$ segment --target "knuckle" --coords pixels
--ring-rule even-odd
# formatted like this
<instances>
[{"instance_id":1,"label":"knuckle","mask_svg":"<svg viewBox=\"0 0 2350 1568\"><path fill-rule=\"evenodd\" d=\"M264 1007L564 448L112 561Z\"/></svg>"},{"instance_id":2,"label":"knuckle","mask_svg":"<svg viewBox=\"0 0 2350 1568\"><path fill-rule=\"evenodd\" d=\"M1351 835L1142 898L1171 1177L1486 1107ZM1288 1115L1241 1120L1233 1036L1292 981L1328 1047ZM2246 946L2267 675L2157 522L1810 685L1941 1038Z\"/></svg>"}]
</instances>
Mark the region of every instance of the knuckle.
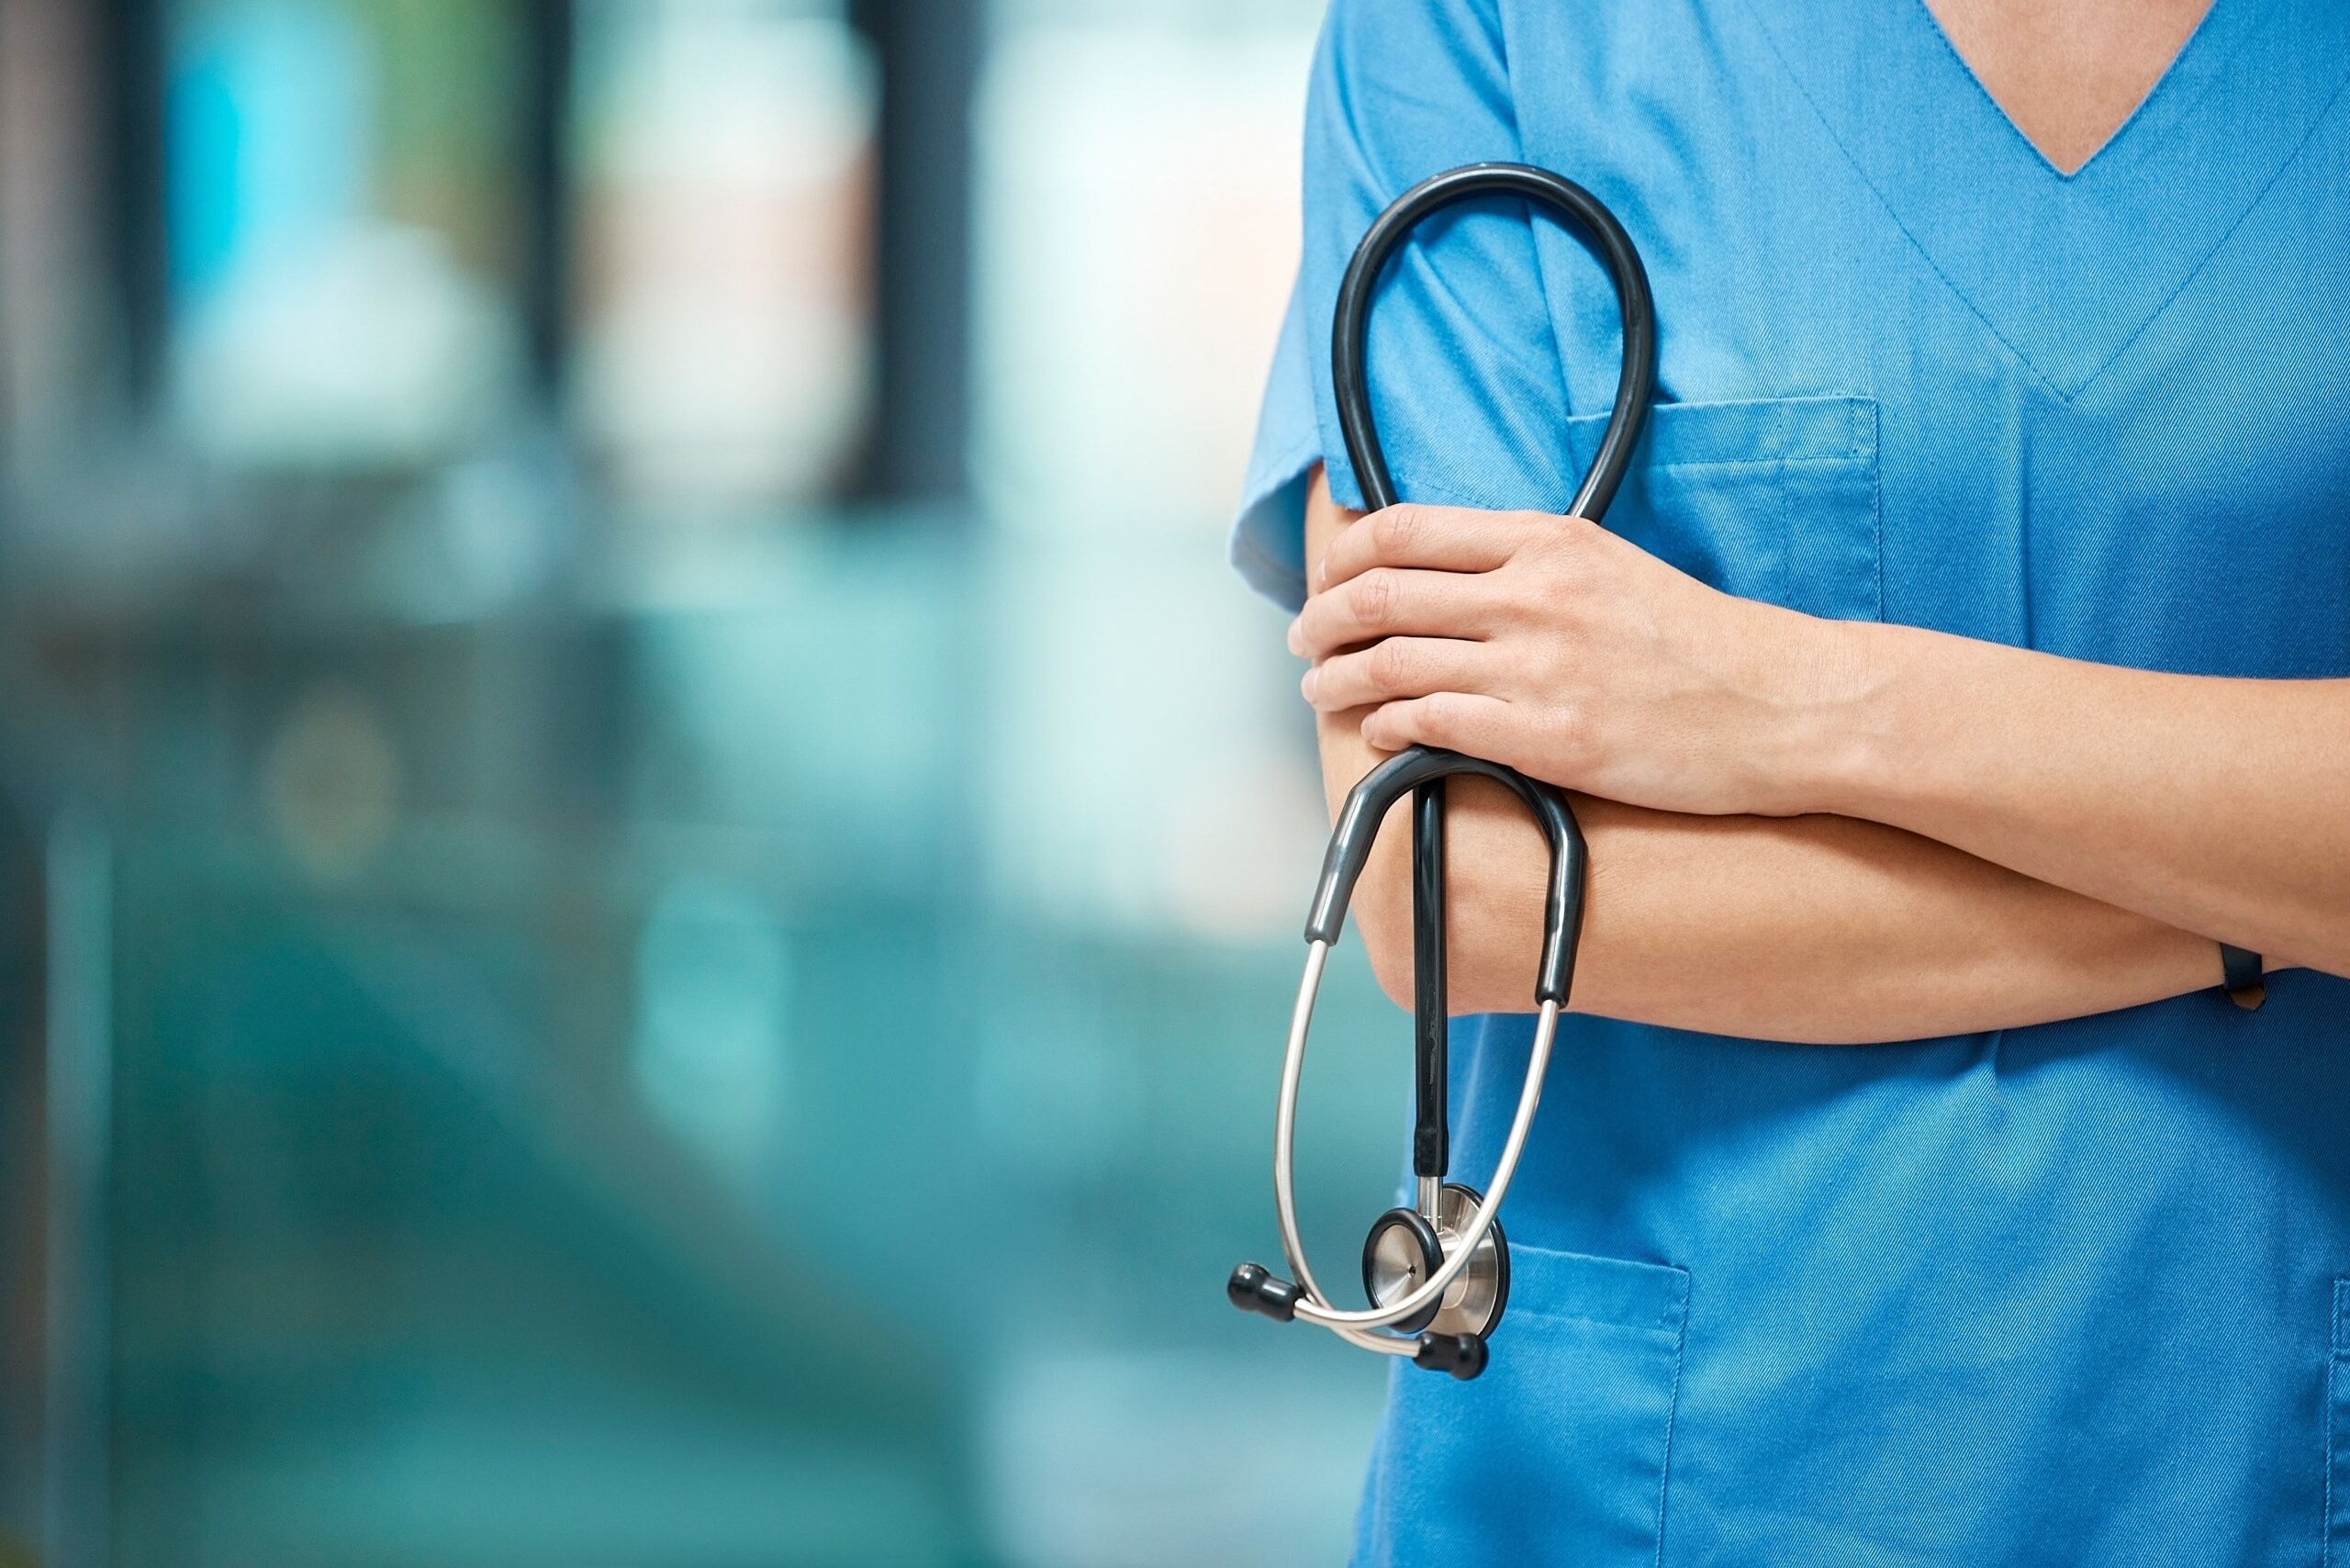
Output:
<instances>
[{"instance_id":1,"label":"knuckle","mask_svg":"<svg viewBox=\"0 0 2350 1568\"><path fill-rule=\"evenodd\" d=\"M1386 509L1374 522L1372 542L1382 555L1406 554L1424 539L1427 528L1424 510L1408 502Z\"/></svg>"},{"instance_id":2,"label":"knuckle","mask_svg":"<svg viewBox=\"0 0 2350 1568\"><path fill-rule=\"evenodd\" d=\"M1409 681L1417 663L1414 651L1403 643L1391 639L1373 647L1366 656L1366 673L1376 689L1383 691L1399 689Z\"/></svg>"},{"instance_id":3,"label":"knuckle","mask_svg":"<svg viewBox=\"0 0 2350 1568\"><path fill-rule=\"evenodd\" d=\"M1357 578L1349 593L1350 608L1356 620L1364 627L1376 630L1388 625L1395 614L1399 588L1393 577L1384 570L1372 570Z\"/></svg>"},{"instance_id":4,"label":"knuckle","mask_svg":"<svg viewBox=\"0 0 2350 1568\"><path fill-rule=\"evenodd\" d=\"M1584 518L1568 518L1565 527L1559 531L1565 547L1577 560L1594 561L1611 538L1601 526Z\"/></svg>"},{"instance_id":5,"label":"knuckle","mask_svg":"<svg viewBox=\"0 0 2350 1568\"><path fill-rule=\"evenodd\" d=\"M1440 740L1458 733L1460 705L1458 696L1449 693L1435 693L1419 700L1415 711L1417 730L1431 740Z\"/></svg>"},{"instance_id":6,"label":"knuckle","mask_svg":"<svg viewBox=\"0 0 2350 1568\"><path fill-rule=\"evenodd\" d=\"M1572 519L1564 527L1556 522L1538 535L1528 553L1543 572L1555 581L1565 583L1579 580L1588 568L1588 551L1587 543Z\"/></svg>"},{"instance_id":7,"label":"knuckle","mask_svg":"<svg viewBox=\"0 0 2350 1568\"><path fill-rule=\"evenodd\" d=\"M1539 550L1547 556L1561 559L1571 558L1580 554L1583 544L1582 524L1579 519L1551 519L1549 526L1536 533Z\"/></svg>"}]
</instances>

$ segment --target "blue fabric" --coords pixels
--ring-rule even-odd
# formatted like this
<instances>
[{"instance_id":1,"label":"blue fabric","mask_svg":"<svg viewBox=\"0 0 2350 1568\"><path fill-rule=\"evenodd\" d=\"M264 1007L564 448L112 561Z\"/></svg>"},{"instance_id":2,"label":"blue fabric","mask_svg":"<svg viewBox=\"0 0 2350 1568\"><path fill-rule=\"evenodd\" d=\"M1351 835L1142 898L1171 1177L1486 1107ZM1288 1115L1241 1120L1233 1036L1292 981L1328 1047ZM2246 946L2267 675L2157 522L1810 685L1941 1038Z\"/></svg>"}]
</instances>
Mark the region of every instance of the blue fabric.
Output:
<instances>
[{"instance_id":1,"label":"blue fabric","mask_svg":"<svg viewBox=\"0 0 2350 1568\"><path fill-rule=\"evenodd\" d=\"M2265 677L2350 676L2350 10L2330 0L2221 0L2137 116L2076 175L2062 176L2004 119L1915 0L1864 6L1795 0L1336 0L1311 82L1304 180L1305 251L1233 548L1237 564L1268 595L1297 602L1303 478L1325 463L1340 500L1360 502L1337 438L1327 372L1331 306L1350 248L1379 208L1417 177L1474 159L1525 159L1582 180L1613 207L1641 247L1656 287L1664 399L1609 525L1716 586L1825 615L1896 621L2128 666ZM1468 1385L1401 1369L1364 1497L1357 1559L1366 1563L2350 1564L2350 982L2292 972L2249 1014L2214 992L2045 1027L1868 1049L1807 1048L1573 1019L1508 1212L1517 1282L1486 1378ZM1617 327L1605 275L1572 236L1503 200L1429 225L1384 284L1371 331L1376 405L1401 492L1419 500L1556 510L1569 498L1614 385ZM1528 1020L1492 1016L1455 1026L1457 1171L1472 1182L1492 1169L1528 1046Z\"/></svg>"}]
</instances>

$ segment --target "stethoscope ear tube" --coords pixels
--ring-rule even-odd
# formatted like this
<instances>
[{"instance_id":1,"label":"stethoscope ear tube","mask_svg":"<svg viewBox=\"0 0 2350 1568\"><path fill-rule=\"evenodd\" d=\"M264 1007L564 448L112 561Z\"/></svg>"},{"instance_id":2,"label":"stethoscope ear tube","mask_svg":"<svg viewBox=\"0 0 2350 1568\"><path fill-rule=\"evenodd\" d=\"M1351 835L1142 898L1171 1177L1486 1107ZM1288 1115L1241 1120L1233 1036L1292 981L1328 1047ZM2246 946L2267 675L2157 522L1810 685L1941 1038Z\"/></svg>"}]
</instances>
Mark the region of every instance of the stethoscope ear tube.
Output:
<instances>
[{"instance_id":1,"label":"stethoscope ear tube","mask_svg":"<svg viewBox=\"0 0 2350 1568\"><path fill-rule=\"evenodd\" d=\"M1544 930L1535 991L1536 1002L1555 1002L1563 1007L1568 1000L1580 930L1587 847L1578 823L1561 792L1500 765L1439 748L1416 747L1395 755L1366 775L1348 794L1328 846L1304 934L1307 941L1334 946L1341 934L1353 892L1388 811L1408 791L1441 778L1467 775L1489 778L1510 790L1532 812L1550 851Z\"/></svg>"},{"instance_id":2,"label":"stethoscope ear tube","mask_svg":"<svg viewBox=\"0 0 2350 1568\"><path fill-rule=\"evenodd\" d=\"M1643 264L1628 233L1608 208L1582 186L1552 172L1520 163L1487 162L1457 168L1427 178L1405 192L1379 216L1358 246L1341 280L1333 330L1333 383L1341 435L1368 510L1384 510L1399 500L1377 435L1365 363L1371 303L1387 262L1417 225L1437 211L1478 196L1501 195L1522 198L1567 220L1591 242L1608 272L1618 303L1622 340L1617 389L1601 445L1568 509L1569 514L1598 521L1612 501L1638 443L1655 389L1656 329L1652 297Z\"/></svg>"}]
</instances>

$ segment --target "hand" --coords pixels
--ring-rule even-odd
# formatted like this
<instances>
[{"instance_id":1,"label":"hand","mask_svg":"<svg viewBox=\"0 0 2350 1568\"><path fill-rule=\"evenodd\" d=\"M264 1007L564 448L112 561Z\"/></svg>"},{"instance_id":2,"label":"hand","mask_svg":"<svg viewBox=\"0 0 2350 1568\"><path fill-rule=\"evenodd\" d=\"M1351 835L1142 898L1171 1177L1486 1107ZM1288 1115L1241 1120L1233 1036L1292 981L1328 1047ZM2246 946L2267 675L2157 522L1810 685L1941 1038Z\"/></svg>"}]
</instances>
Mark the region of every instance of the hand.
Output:
<instances>
[{"instance_id":1,"label":"hand","mask_svg":"<svg viewBox=\"0 0 2350 1568\"><path fill-rule=\"evenodd\" d=\"M1857 628L1721 594L1581 518L1402 505L1348 525L1327 549L1309 602L1290 631L1292 651L1315 661L1302 683L1308 700L1324 712L1365 708L1363 739L1385 751L1427 744L1495 761L1561 787L1653 809L1691 813L1791 815L1822 808L1827 767L1852 725L1842 713L1866 685Z\"/></svg>"}]
</instances>

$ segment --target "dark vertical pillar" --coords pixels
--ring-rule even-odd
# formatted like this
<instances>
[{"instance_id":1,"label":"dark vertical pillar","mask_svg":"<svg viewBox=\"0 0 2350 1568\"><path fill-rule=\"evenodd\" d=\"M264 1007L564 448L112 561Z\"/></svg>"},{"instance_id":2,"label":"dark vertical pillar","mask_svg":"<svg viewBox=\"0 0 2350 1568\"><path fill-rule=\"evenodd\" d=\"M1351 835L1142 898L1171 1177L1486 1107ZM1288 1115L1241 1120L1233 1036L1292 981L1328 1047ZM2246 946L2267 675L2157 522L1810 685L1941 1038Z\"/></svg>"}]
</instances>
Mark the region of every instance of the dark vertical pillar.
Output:
<instances>
[{"instance_id":1,"label":"dark vertical pillar","mask_svg":"<svg viewBox=\"0 0 2350 1568\"><path fill-rule=\"evenodd\" d=\"M21 415L17 404L22 350L9 312L14 302L5 226L14 218L13 185L23 175L10 165L6 99L13 88L12 73L21 70L21 45L11 30L27 25L25 16L0 9L0 539L5 539L12 522L8 483ZM6 1104L0 1104L0 1115L5 1115Z\"/></svg>"},{"instance_id":2,"label":"dark vertical pillar","mask_svg":"<svg viewBox=\"0 0 2350 1568\"><path fill-rule=\"evenodd\" d=\"M873 423L856 488L867 498L894 501L953 500L966 494L970 394L972 106L982 43L982 0L852 0L851 17L876 50L880 76L877 243L878 385Z\"/></svg>"},{"instance_id":3,"label":"dark vertical pillar","mask_svg":"<svg viewBox=\"0 0 2350 1568\"><path fill-rule=\"evenodd\" d=\"M171 311L166 193L165 93L166 19L163 0L96 0L97 140L105 204L102 241L118 329L118 353L122 393L135 417L151 409L163 366Z\"/></svg>"},{"instance_id":4,"label":"dark vertical pillar","mask_svg":"<svg viewBox=\"0 0 2350 1568\"><path fill-rule=\"evenodd\" d=\"M572 314L570 109L575 24L573 0L520 0L521 51L519 155L520 195L522 206L520 282L529 366L534 392L554 408L563 389Z\"/></svg>"}]
</instances>

